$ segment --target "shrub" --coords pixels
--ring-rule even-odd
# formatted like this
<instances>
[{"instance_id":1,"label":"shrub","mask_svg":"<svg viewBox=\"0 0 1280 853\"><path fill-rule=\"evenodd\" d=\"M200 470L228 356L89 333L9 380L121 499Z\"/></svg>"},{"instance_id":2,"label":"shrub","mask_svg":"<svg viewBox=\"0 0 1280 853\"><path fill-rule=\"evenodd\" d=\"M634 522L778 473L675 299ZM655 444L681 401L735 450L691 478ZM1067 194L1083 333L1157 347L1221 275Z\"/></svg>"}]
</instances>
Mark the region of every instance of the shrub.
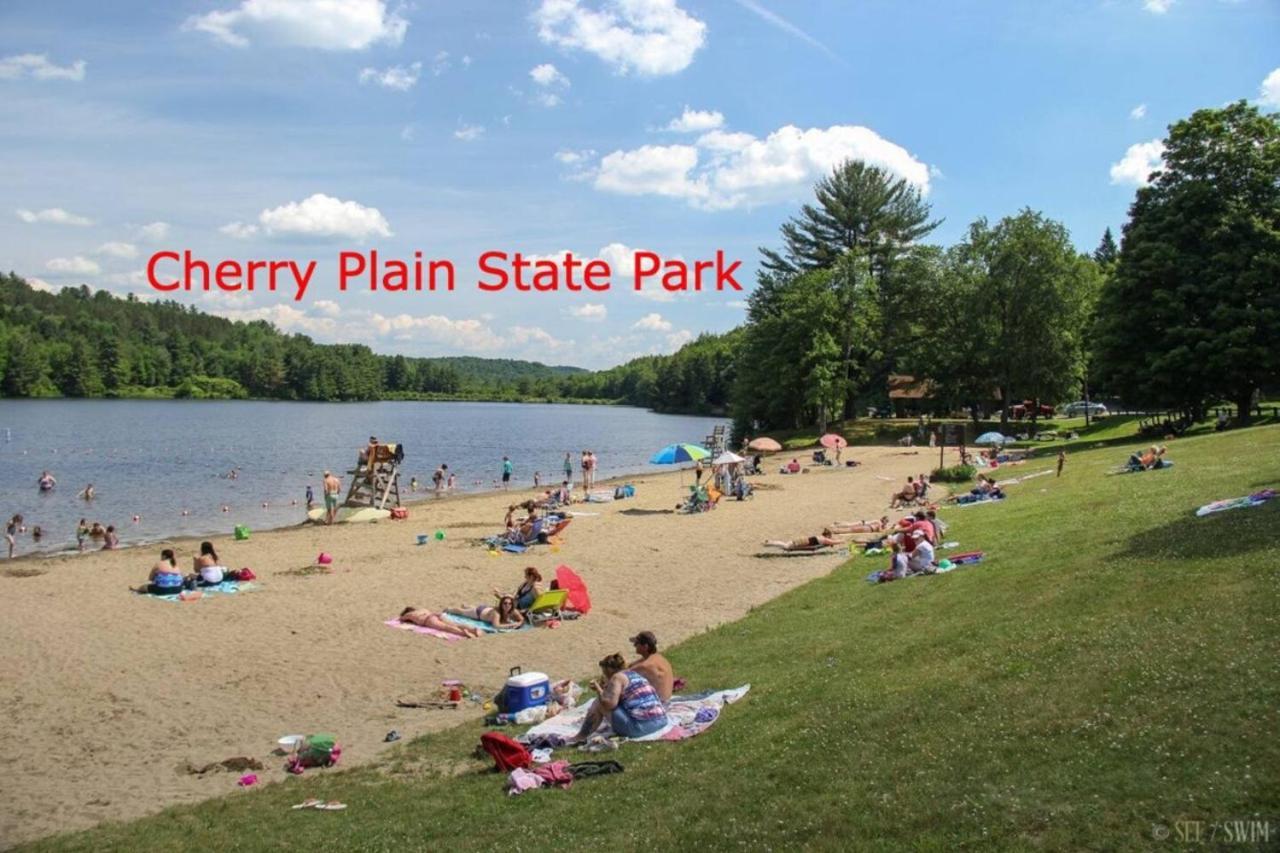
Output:
<instances>
[{"instance_id":1,"label":"shrub","mask_svg":"<svg viewBox=\"0 0 1280 853\"><path fill-rule=\"evenodd\" d=\"M962 464L949 467L935 469L931 475L931 482L950 482L959 483L971 481L975 477L976 469L971 465Z\"/></svg>"}]
</instances>

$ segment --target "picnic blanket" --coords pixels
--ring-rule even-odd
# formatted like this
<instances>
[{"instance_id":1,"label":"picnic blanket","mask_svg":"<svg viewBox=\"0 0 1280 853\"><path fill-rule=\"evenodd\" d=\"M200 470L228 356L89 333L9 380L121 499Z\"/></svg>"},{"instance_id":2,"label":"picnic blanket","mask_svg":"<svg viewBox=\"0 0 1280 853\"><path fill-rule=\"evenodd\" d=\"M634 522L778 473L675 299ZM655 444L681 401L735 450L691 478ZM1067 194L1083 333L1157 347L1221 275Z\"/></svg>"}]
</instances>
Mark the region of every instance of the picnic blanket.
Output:
<instances>
[{"instance_id":1,"label":"picnic blanket","mask_svg":"<svg viewBox=\"0 0 1280 853\"><path fill-rule=\"evenodd\" d=\"M258 589L258 585L252 582L242 582L225 580L216 585L200 587L194 590L184 590L183 592L171 595L155 595L147 592L139 593L146 597L158 600L176 602L190 602L203 600L210 597L235 594L254 591Z\"/></svg>"},{"instance_id":2,"label":"picnic blanket","mask_svg":"<svg viewBox=\"0 0 1280 853\"><path fill-rule=\"evenodd\" d=\"M1195 513L1197 517L1203 517L1212 514L1225 511L1259 506L1274 498L1278 492L1272 489L1265 489L1248 496L1220 500L1201 506Z\"/></svg>"},{"instance_id":3,"label":"picnic blanket","mask_svg":"<svg viewBox=\"0 0 1280 853\"><path fill-rule=\"evenodd\" d=\"M977 505L997 503L1002 501L1006 498L995 498L987 495L979 496L970 495L961 497L970 497L970 500L957 501L955 505L957 508Z\"/></svg>"},{"instance_id":4,"label":"picnic blanket","mask_svg":"<svg viewBox=\"0 0 1280 853\"><path fill-rule=\"evenodd\" d=\"M402 622L397 619L392 619L384 622L385 625L400 630L410 630L414 633L436 637L451 642L463 639L462 637L433 628Z\"/></svg>"},{"instance_id":5,"label":"picnic blanket","mask_svg":"<svg viewBox=\"0 0 1280 853\"><path fill-rule=\"evenodd\" d=\"M652 734L628 740L643 741L677 741L691 738L707 730L718 720L723 706L738 701L751 689L749 684L737 688L672 696L666 708L670 725ZM517 739L523 743L557 743L576 735L594 700L593 699L537 724ZM607 717L597 735L612 736Z\"/></svg>"},{"instance_id":6,"label":"picnic blanket","mask_svg":"<svg viewBox=\"0 0 1280 853\"><path fill-rule=\"evenodd\" d=\"M984 559L984 552L976 551L956 555L952 558L946 559L939 564L933 573L919 573L907 574L903 579L947 573L963 566L979 563ZM884 581L883 576L886 572L878 570L870 573L866 576L866 582L874 584Z\"/></svg>"},{"instance_id":7,"label":"picnic blanket","mask_svg":"<svg viewBox=\"0 0 1280 853\"><path fill-rule=\"evenodd\" d=\"M441 614L445 620L464 626L475 628L486 634L507 633L522 630L530 629L534 627L527 621L519 628L512 628L500 629L496 628L489 623L472 618L449 613Z\"/></svg>"}]
</instances>

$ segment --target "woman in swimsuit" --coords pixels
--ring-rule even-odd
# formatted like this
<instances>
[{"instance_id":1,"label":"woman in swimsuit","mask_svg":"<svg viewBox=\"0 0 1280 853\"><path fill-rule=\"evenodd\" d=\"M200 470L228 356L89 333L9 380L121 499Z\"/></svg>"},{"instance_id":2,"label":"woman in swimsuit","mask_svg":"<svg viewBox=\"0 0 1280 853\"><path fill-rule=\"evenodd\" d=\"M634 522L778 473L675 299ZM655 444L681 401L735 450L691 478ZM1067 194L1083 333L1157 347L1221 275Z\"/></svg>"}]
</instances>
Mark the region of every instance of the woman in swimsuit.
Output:
<instances>
[{"instance_id":1,"label":"woman in swimsuit","mask_svg":"<svg viewBox=\"0 0 1280 853\"><path fill-rule=\"evenodd\" d=\"M509 595L502 595L497 607L485 604L481 604L474 607L447 609L445 613L464 617L487 623L496 629L520 628L525 620L515 606L515 598Z\"/></svg>"},{"instance_id":2,"label":"woman in swimsuit","mask_svg":"<svg viewBox=\"0 0 1280 853\"><path fill-rule=\"evenodd\" d=\"M836 540L824 535L820 535L791 540L771 540L764 542L765 546L779 548L788 552L815 551L821 548L835 546L841 544Z\"/></svg>"},{"instance_id":3,"label":"woman in swimsuit","mask_svg":"<svg viewBox=\"0 0 1280 853\"><path fill-rule=\"evenodd\" d=\"M870 521L862 520L858 522L835 522L824 529L824 535L828 536L857 533L877 533L885 531L889 525L889 516L883 516L879 521Z\"/></svg>"},{"instance_id":4,"label":"woman in swimsuit","mask_svg":"<svg viewBox=\"0 0 1280 853\"><path fill-rule=\"evenodd\" d=\"M119 544L119 538L113 525L108 525L103 536L103 550L113 550L117 548Z\"/></svg>"},{"instance_id":5,"label":"woman in swimsuit","mask_svg":"<svg viewBox=\"0 0 1280 853\"><path fill-rule=\"evenodd\" d=\"M170 595L177 594L183 591L184 587L183 576L176 570L176 559L172 549L164 549L161 553L161 558L153 567L149 574L147 586L136 591L157 595Z\"/></svg>"},{"instance_id":6,"label":"woman in swimsuit","mask_svg":"<svg viewBox=\"0 0 1280 853\"><path fill-rule=\"evenodd\" d=\"M193 569L198 578L199 585L206 586L213 586L222 582L225 574L225 568L220 564L215 550L211 542L205 541L200 544L200 554L193 559Z\"/></svg>"},{"instance_id":7,"label":"woman in swimsuit","mask_svg":"<svg viewBox=\"0 0 1280 853\"><path fill-rule=\"evenodd\" d=\"M542 576L535 567L530 566L525 569L523 581L514 594L517 611L527 611L541 591L539 584L542 580ZM496 588L492 591L496 597L501 599L504 594Z\"/></svg>"},{"instance_id":8,"label":"woman in swimsuit","mask_svg":"<svg viewBox=\"0 0 1280 853\"><path fill-rule=\"evenodd\" d=\"M405 608L399 616L400 623L408 623L467 638L478 638L481 634L479 629L455 624L443 619L439 614L429 610L410 606Z\"/></svg>"}]
</instances>

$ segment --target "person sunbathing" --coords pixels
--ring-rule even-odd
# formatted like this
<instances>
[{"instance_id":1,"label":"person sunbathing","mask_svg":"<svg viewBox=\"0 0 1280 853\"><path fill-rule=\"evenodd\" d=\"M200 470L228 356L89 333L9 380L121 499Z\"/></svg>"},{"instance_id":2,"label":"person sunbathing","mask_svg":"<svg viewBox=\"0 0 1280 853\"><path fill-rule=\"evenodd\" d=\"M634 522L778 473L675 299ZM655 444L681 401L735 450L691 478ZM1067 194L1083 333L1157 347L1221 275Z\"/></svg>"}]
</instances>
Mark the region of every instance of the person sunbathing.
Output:
<instances>
[{"instance_id":1,"label":"person sunbathing","mask_svg":"<svg viewBox=\"0 0 1280 853\"><path fill-rule=\"evenodd\" d=\"M502 595L497 607L486 604L481 604L474 607L458 608L451 608L445 611L448 614L460 616L487 623L497 630L520 628L524 623L524 618L515 605L515 598L509 595Z\"/></svg>"},{"instance_id":2,"label":"person sunbathing","mask_svg":"<svg viewBox=\"0 0 1280 853\"><path fill-rule=\"evenodd\" d=\"M1166 451L1166 447L1153 445L1147 450L1133 454L1128 461L1128 467L1134 470L1148 470L1161 467L1163 463L1163 457Z\"/></svg>"},{"instance_id":3,"label":"person sunbathing","mask_svg":"<svg viewBox=\"0 0 1280 853\"><path fill-rule=\"evenodd\" d=\"M653 734L668 726L669 721L658 693L646 678L633 670L627 669L622 655L614 653L599 662L603 678L591 681L590 688L599 695L592 703L578 732L566 742L570 744L584 741L607 721L615 735L632 738Z\"/></svg>"},{"instance_id":4,"label":"person sunbathing","mask_svg":"<svg viewBox=\"0 0 1280 853\"><path fill-rule=\"evenodd\" d=\"M823 529L823 535L829 536L858 533L877 533L885 531L889 526L889 517L884 515L881 519L872 521L862 520L855 522L836 522Z\"/></svg>"},{"instance_id":5,"label":"person sunbathing","mask_svg":"<svg viewBox=\"0 0 1280 853\"><path fill-rule=\"evenodd\" d=\"M409 606L402 611L398 618L399 622L424 627L467 638L478 638L483 633L477 628L459 625L443 619L441 615L426 609Z\"/></svg>"},{"instance_id":6,"label":"person sunbathing","mask_svg":"<svg viewBox=\"0 0 1280 853\"><path fill-rule=\"evenodd\" d=\"M837 540L825 535L820 535L790 540L768 540L763 544L768 547L776 547L788 552L796 552L815 551L822 548L835 546L840 544Z\"/></svg>"}]
</instances>

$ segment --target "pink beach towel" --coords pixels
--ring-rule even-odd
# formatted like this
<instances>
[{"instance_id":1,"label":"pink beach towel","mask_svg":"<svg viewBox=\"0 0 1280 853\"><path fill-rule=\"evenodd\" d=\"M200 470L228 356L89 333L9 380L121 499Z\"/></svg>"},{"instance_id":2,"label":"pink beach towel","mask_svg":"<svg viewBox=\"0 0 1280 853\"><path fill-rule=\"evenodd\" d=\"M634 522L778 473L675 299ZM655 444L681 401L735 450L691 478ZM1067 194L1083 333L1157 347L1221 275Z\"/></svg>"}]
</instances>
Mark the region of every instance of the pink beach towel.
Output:
<instances>
[{"instance_id":1,"label":"pink beach towel","mask_svg":"<svg viewBox=\"0 0 1280 853\"><path fill-rule=\"evenodd\" d=\"M415 633L437 637L451 642L464 639L460 636L429 627L419 626L407 623L403 623L396 619L384 621L384 625L401 630L411 630Z\"/></svg>"}]
</instances>

